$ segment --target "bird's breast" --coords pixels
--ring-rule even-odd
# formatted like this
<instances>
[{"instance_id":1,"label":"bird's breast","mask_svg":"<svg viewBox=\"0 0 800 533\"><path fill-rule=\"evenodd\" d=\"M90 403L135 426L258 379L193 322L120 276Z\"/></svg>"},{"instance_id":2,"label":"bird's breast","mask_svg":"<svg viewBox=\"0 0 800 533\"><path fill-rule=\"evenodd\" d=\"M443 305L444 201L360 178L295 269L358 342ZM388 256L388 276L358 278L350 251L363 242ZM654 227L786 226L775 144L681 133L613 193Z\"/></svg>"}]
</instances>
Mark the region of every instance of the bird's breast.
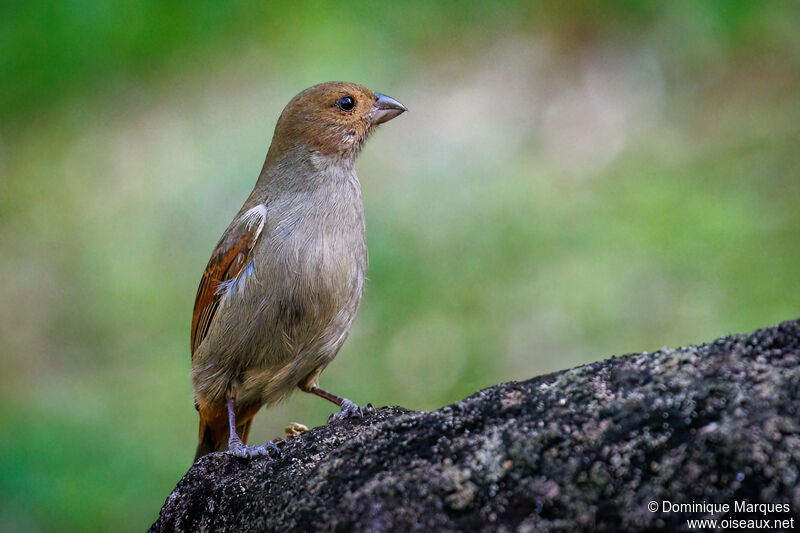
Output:
<instances>
[{"instance_id":1,"label":"bird's breast","mask_svg":"<svg viewBox=\"0 0 800 533\"><path fill-rule=\"evenodd\" d=\"M313 321L327 322L344 308L357 307L362 293L367 259L363 211L359 192L340 188L286 199L275 203L268 225L267 240L256 260L261 264L262 278L267 280L267 290L275 292L277 308L284 310L281 318L299 320L318 319Z\"/></svg>"}]
</instances>

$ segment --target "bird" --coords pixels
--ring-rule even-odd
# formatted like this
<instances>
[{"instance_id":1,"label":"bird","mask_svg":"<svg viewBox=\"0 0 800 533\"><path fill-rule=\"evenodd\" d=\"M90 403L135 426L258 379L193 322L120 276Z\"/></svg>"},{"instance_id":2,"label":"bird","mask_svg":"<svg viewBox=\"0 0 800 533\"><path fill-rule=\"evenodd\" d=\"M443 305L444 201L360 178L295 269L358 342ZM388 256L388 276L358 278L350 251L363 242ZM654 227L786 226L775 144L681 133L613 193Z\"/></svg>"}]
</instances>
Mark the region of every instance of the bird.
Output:
<instances>
[{"instance_id":1,"label":"bird","mask_svg":"<svg viewBox=\"0 0 800 533\"><path fill-rule=\"evenodd\" d=\"M246 443L253 418L262 407L274 405L298 389L333 402L341 409L332 419L360 417L373 410L319 388L320 374L337 354L349 332L363 297L367 259L364 210L355 162L365 142L377 126L402 114L408 108L393 98L351 82L326 82L307 88L293 98L280 114L267 155L253 190L223 234L210 257L198 287L191 323L191 370L195 407L199 414L199 437L195 460L217 450L247 459L267 455L278 447L271 441L255 447Z\"/></svg>"}]
</instances>

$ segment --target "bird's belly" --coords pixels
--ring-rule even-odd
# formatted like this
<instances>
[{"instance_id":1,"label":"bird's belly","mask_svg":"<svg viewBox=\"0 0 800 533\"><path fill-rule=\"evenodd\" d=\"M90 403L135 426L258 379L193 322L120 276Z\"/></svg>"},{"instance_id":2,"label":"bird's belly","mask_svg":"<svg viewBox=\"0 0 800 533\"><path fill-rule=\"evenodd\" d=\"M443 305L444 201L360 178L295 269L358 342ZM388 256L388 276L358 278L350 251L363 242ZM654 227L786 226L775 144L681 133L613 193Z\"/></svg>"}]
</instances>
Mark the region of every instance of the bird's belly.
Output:
<instances>
[{"instance_id":1,"label":"bird's belly","mask_svg":"<svg viewBox=\"0 0 800 533\"><path fill-rule=\"evenodd\" d=\"M193 362L195 383L205 383L209 393L219 399L223 398L230 383L237 382L241 387L237 396L244 403L275 403L292 392L301 381L316 370L325 366L334 358L346 337L359 306L363 290L366 259L363 244L338 242L323 236L312 240L299 235L289 239L272 239L255 255L253 272L221 306L218 319Z\"/></svg>"},{"instance_id":2,"label":"bird's belly","mask_svg":"<svg viewBox=\"0 0 800 533\"><path fill-rule=\"evenodd\" d=\"M242 379L243 395L258 398L265 403L276 402L294 390L300 381L317 369L326 366L335 356L345 339L355 316L362 296L365 266L353 249L343 249L328 245L316 245L294 250L274 264L279 265L266 275L264 290L268 291L270 305L260 308L254 321L255 326L250 345L256 348L244 365Z\"/></svg>"},{"instance_id":3,"label":"bird's belly","mask_svg":"<svg viewBox=\"0 0 800 533\"><path fill-rule=\"evenodd\" d=\"M282 331L284 339L291 350L297 351L320 340L320 336L330 328L338 329L344 325L342 321L354 315L362 294L365 265L361 260L357 243L344 242L323 233L312 238L295 237L294 242L277 247L276 256L282 257L274 274L276 284L282 289L274 293L275 322Z\"/></svg>"}]
</instances>

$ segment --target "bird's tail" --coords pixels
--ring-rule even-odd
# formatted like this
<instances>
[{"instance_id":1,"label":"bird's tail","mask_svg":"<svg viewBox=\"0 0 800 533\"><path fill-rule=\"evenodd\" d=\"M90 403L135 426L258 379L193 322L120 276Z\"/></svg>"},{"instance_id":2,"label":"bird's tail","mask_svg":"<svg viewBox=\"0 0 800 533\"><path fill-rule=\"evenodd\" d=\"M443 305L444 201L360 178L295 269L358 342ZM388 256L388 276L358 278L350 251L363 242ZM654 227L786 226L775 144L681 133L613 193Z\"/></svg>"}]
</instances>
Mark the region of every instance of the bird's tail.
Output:
<instances>
[{"instance_id":1,"label":"bird's tail","mask_svg":"<svg viewBox=\"0 0 800 533\"><path fill-rule=\"evenodd\" d=\"M224 451L228 449L228 444L229 432L227 427L216 428L206 423L201 417L199 431L199 442L196 450L195 461L206 454L218 451ZM252 419L236 426L236 430L242 442L246 443L250 430Z\"/></svg>"},{"instance_id":2,"label":"bird's tail","mask_svg":"<svg viewBox=\"0 0 800 533\"><path fill-rule=\"evenodd\" d=\"M225 432L215 431L213 426L206 424L201 418L199 430L199 440L194 461L207 454L217 451L221 451L227 448L227 431Z\"/></svg>"}]
</instances>

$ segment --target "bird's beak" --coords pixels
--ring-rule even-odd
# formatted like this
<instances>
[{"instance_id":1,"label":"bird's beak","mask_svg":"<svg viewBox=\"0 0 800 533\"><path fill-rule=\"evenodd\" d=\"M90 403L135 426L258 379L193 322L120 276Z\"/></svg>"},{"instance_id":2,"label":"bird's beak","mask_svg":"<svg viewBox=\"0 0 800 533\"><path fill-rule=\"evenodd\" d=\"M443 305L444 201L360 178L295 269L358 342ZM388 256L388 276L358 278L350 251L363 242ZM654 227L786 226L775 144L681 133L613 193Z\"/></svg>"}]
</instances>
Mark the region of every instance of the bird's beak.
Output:
<instances>
[{"instance_id":1,"label":"bird's beak","mask_svg":"<svg viewBox=\"0 0 800 533\"><path fill-rule=\"evenodd\" d=\"M371 121L374 126L390 120L396 117L407 110L405 106L393 98L379 93L375 93L376 99L372 106Z\"/></svg>"}]
</instances>

